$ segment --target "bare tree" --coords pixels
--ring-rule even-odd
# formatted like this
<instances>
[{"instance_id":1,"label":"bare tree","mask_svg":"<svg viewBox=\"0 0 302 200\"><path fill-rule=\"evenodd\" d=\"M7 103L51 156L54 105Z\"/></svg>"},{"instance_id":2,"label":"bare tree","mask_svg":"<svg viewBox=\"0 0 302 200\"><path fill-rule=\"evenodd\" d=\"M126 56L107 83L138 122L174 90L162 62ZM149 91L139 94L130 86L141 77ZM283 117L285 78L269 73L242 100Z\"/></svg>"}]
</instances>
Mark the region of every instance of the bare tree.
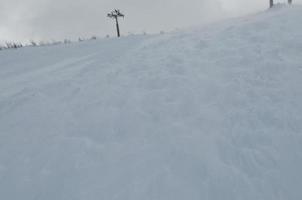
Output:
<instances>
[{"instance_id":1,"label":"bare tree","mask_svg":"<svg viewBox=\"0 0 302 200\"><path fill-rule=\"evenodd\" d=\"M69 44L72 43L71 40L67 39L64 39L63 43L65 44Z\"/></svg>"},{"instance_id":2,"label":"bare tree","mask_svg":"<svg viewBox=\"0 0 302 200\"><path fill-rule=\"evenodd\" d=\"M114 9L116 10L114 10L107 14L107 17L114 19L115 19L117 32L117 36L120 37L120 32L118 20L118 17L123 17L124 19L124 14L121 13L120 10Z\"/></svg>"},{"instance_id":3,"label":"bare tree","mask_svg":"<svg viewBox=\"0 0 302 200\"><path fill-rule=\"evenodd\" d=\"M30 40L31 47L32 46L37 46L37 44L34 40Z\"/></svg>"}]
</instances>

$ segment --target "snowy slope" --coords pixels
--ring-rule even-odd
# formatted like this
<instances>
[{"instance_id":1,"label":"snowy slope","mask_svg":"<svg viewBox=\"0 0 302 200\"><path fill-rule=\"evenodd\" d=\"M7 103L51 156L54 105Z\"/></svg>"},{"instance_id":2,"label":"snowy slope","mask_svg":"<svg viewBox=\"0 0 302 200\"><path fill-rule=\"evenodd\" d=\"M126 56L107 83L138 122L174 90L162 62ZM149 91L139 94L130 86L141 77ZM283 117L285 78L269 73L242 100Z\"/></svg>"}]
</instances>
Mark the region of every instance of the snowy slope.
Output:
<instances>
[{"instance_id":1,"label":"snowy slope","mask_svg":"<svg viewBox=\"0 0 302 200\"><path fill-rule=\"evenodd\" d=\"M67 45L0 51L0 199L7 200L287 200L302 200L302 7L298 6L288 7L283 6L252 16L222 22L202 28L157 36L133 36L120 39L107 39Z\"/></svg>"}]
</instances>

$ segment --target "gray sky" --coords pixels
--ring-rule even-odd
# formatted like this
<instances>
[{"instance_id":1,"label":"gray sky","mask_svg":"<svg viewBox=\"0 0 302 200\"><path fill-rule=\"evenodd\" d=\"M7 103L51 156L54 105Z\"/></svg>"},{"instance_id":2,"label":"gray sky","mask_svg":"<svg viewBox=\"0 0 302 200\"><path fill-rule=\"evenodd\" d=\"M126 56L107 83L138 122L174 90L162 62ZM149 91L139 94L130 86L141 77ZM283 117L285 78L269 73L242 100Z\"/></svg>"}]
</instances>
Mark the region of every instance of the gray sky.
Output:
<instances>
[{"instance_id":1,"label":"gray sky","mask_svg":"<svg viewBox=\"0 0 302 200\"><path fill-rule=\"evenodd\" d=\"M223 18L229 15L241 15L266 9L268 5L268 0L0 0L0 41L12 40L17 41L27 41L31 39L38 40L61 40L65 38L75 39L79 37L89 37L93 35L102 36L115 34L114 22L105 15L114 8L119 8L127 17L120 22L122 34L147 32L148 33L155 33L161 30L168 31L177 28L181 28L204 23L216 19ZM280 2L287 0L278 0ZM302 0L295 0L301 2Z\"/></svg>"}]
</instances>

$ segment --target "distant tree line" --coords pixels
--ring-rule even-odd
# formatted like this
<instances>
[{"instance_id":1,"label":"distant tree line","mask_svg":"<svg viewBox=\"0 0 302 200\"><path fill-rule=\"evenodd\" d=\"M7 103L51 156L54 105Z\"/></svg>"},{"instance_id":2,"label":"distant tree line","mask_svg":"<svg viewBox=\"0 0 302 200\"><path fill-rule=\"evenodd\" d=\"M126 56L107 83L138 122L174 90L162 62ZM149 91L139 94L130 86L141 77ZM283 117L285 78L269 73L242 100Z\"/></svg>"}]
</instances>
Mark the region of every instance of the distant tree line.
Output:
<instances>
[{"instance_id":1,"label":"distant tree line","mask_svg":"<svg viewBox=\"0 0 302 200\"><path fill-rule=\"evenodd\" d=\"M271 9L274 5L274 0L269 0L270 7ZM288 4L292 4L292 0L288 0Z\"/></svg>"},{"instance_id":2,"label":"distant tree line","mask_svg":"<svg viewBox=\"0 0 302 200\"><path fill-rule=\"evenodd\" d=\"M0 43L0 50L14 49L18 49L24 47L35 47L48 46L64 44L68 44L72 43L72 41L68 39L64 39L63 41L56 41L54 40L46 42L44 41L39 41L39 42L32 40L30 40L28 44L23 44L19 42L5 42L5 44L1 45ZM78 42L81 42L91 40L95 40L98 38L95 36L90 37L92 38L81 38L83 37L78 38Z\"/></svg>"},{"instance_id":3,"label":"distant tree line","mask_svg":"<svg viewBox=\"0 0 302 200\"><path fill-rule=\"evenodd\" d=\"M74 41L67 39L65 39L61 41L52 40L50 41L39 41L31 40L27 43L25 44L24 42L23 44L19 42L6 42L3 44L1 45L0 43L0 52L1 50L18 49L24 47L39 47L46 46L63 45L63 44L67 45L75 42L82 42L92 40L97 40L97 36L93 36L89 38L80 37L76 40L78 41ZM149 35L144 31L141 33L136 34L129 32L128 34L129 36L138 35L145 35L143 36ZM164 31L160 31L159 34L165 34L165 32ZM110 38L109 34L104 37L106 38Z\"/></svg>"},{"instance_id":4,"label":"distant tree line","mask_svg":"<svg viewBox=\"0 0 302 200\"><path fill-rule=\"evenodd\" d=\"M4 46L0 46L0 50L9 49L15 49L23 47L24 46L20 43L12 42L6 42Z\"/></svg>"}]
</instances>

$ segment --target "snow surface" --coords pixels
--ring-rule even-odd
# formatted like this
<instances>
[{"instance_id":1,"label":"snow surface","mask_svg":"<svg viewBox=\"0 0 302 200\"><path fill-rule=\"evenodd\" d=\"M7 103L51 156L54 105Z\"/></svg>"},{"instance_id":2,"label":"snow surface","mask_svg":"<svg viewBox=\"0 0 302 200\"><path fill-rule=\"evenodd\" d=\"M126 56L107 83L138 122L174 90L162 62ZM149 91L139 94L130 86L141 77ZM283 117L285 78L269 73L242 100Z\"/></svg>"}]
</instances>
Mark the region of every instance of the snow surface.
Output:
<instances>
[{"instance_id":1,"label":"snow surface","mask_svg":"<svg viewBox=\"0 0 302 200\"><path fill-rule=\"evenodd\" d=\"M225 21L201 28L155 36L131 36L119 39L107 39L67 45L0 51L0 199L7 200L198 200L302 200L302 6L282 6L259 14Z\"/></svg>"}]
</instances>

